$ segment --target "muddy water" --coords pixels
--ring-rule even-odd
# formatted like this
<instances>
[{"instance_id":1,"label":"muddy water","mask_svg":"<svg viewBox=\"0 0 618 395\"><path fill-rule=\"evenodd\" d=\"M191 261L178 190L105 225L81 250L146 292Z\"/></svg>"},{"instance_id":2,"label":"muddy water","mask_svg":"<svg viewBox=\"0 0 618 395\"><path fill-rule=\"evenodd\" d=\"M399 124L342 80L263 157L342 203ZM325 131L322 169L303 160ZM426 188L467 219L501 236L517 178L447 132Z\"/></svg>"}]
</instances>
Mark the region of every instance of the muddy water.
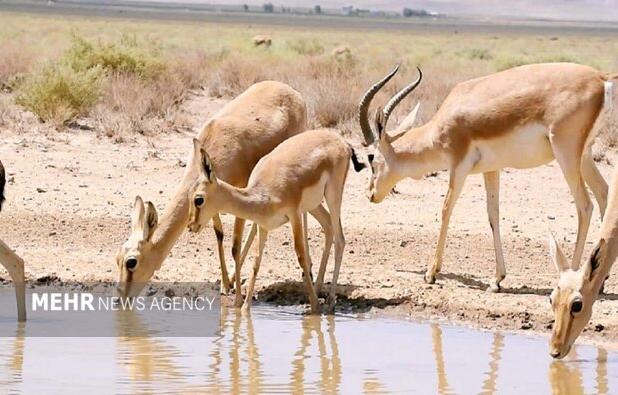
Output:
<instances>
[{"instance_id":1,"label":"muddy water","mask_svg":"<svg viewBox=\"0 0 618 395\"><path fill-rule=\"evenodd\" d=\"M447 394L510 393L554 393L558 394L601 393L618 393L618 354L594 347L578 346L565 361L554 362L548 355L547 340L543 338L475 331L461 327L425 324L393 319L362 319L347 317L307 317L290 310L264 308L257 306L250 319L240 316L233 310L223 310L220 336L209 338L45 338L23 337L23 328L17 326L15 338L0 338L0 392L50 393L70 390L76 392L140 393L149 392L190 393L237 392L378 393L398 391Z\"/></svg>"}]
</instances>

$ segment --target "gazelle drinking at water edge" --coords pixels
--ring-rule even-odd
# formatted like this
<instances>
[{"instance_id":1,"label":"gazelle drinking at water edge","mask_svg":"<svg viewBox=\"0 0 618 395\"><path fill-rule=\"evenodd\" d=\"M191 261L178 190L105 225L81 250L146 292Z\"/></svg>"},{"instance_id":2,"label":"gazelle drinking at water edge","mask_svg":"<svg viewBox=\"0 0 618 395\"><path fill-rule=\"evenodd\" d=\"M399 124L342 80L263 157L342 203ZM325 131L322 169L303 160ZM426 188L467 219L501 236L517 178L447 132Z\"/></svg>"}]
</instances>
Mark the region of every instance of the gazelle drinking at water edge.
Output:
<instances>
[{"instance_id":1,"label":"gazelle drinking at water edge","mask_svg":"<svg viewBox=\"0 0 618 395\"><path fill-rule=\"evenodd\" d=\"M593 306L618 255L618 168L614 173L609 195L610 199L605 216L602 223L599 240L593 250L589 259L580 267L569 265L568 261L553 236L550 236L550 254L554 264L559 273L558 285L553 291L550 297L550 301L554 314L554 321L549 353L555 358L563 358L568 354L573 344L591 318Z\"/></svg>"},{"instance_id":2,"label":"gazelle drinking at water edge","mask_svg":"<svg viewBox=\"0 0 618 395\"><path fill-rule=\"evenodd\" d=\"M229 213L241 218L248 219L258 224L258 250L242 310L249 310L268 232L276 229L290 221L292 229L295 249L303 274L303 278L313 313L319 313L317 294L311 279L306 241L304 213L309 212L317 218L330 221L333 235L326 235L326 240L334 238L335 248L335 265L328 299L329 310L334 309L337 282L345 243L340 217L343 191L351 159L357 172L364 168L357 160L352 149L336 131L323 129L309 131L290 138L282 143L256 165L245 188L238 188L218 178L216 167L198 140L194 140L194 160L202 172L199 182L194 185L189 194L191 203L189 229L196 233L218 212ZM324 259L319 269L318 284L324 276L325 263ZM327 243L324 254L327 258L331 246ZM322 204L322 200L326 201L328 212Z\"/></svg>"},{"instance_id":3,"label":"gazelle drinking at water edge","mask_svg":"<svg viewBox=\"0 0 618 395\"><path fill-rule=\"evenodd\" d=\"M4 266L12 280L14 284L17 303L18 317L18 321L26 321L25 284L24 261L1 240L0 241L0 263ZM0 161L0 212L5 198L4 193L6 182L6 178L5 169Z\"/></svg>"},{"instance_id":4,"label":"gazelle drinking at water edge","mask_svg":"<svg viewBox=\"0 0 618 395\"><path fill-rule=\"evenodd\" d=\"M531 168L557 160L574 198L578 216L578 233L572 261L574 268L580 262L593 208L585 185L591 188L603 216L607 202L607 185L593 161L590 149L593 138L591 130L609 95L610 80L618 75L609 76L587 66L565 63L553 63L522 66L461 83L454 87L432 119L423 126L412 128L413 120L407 119L399 134L393 137L386 133L387 120L397 104L419 84L422 76L395 95L382 110L378 109L375 121L377 136L372 129L367 115L372 98L397 72L398 67L367 91L360 103L360 123L366 144L373 144L377 138L376 150L369 158L373 172L370 185L371 202L380 203L401 179L408 177L418 179L431 172L446 169L450 170L449 187L443 206L441 226L435 256L425 275L425 281L432 284L441 268L448 225L453 208L468 174L483 173L487 195L487 210L493 234L496 262L495 280L491 284L490 290L498 291L506 273L499 229L499 177L502 167Z\"/></svg>"},{"instance_id":5,"label":"gazelle drinking at water edge","mask_svg":"<svg viewBox=\"0 0 618 395\"><path fill-rule=\"evenodd\" d=\"M287 138L302 132L306 129L306 105L300 94L289 86L279 82L265 81L253 85L229 103L205 124L198 136L199 144L208 151L221 179L237 187L245 186L253 168L260 159ZM146 210L141 199L136 200L133 228L129 238L119 250L116 259L119 270L119 292L124 296L136 296L159 268L186 227L189 213L188 190L198 180L199 170L190 162L172 200L168 204L159 222L154 205L148 205L150 214L146 215ZM213 212L213 223L217 241L221 272L221 288L224 293L228 293L229 283L223 248L223 229L219 215ZM236 218L234 226L232 254L238 267L241 259L241 247L245 218ZM237 302L240 300L240 278L236 277Z\"/></svg>"}]
</instances>

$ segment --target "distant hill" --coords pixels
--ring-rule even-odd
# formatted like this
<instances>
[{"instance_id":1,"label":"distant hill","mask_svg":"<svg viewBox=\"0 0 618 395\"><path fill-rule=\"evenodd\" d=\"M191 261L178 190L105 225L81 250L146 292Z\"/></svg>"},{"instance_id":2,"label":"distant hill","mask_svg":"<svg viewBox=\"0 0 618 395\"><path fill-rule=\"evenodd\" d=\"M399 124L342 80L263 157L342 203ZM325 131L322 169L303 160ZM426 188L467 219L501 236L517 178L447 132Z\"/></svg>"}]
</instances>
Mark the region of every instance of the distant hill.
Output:
<instances>
[{"instance_id":1,"label":"distant hill","mask_svg":"<svg viewBox=\"0 0 618 395\"><path fill-rule=\"evenodd\" d=\"M423 9L455 16L470 16L520 18L567 20L581 20L618 21L618 0L515 0L511 1L501 0L411 0L346 0L345 2L333 0L217 0L213 1L195 0L146 0L175 3L235 4L259 5L270 2L276 6L301 7L312 7L319 4L321 7L339 9L343 4L371 10L393 10L400 11L405 7L416 9Z\"/></svg>"}]
</instances>

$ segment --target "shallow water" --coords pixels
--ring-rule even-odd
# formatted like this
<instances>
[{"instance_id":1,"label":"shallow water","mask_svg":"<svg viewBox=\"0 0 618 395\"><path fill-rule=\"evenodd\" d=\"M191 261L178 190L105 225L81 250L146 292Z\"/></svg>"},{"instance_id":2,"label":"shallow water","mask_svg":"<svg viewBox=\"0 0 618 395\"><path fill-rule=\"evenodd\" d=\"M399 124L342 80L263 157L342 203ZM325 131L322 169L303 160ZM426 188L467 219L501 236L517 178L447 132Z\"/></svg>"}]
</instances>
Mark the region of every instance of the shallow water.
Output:
<instances>
[{"instance_id":1,"label":"shallow water","mask_svg":"<svg viewBox=\"0 0 618 395\"><path fill-rule=\"evenodd\" d=\"M255 306L250 319L239 315L232 309L223 309L220 336L208 338L43 338L16 336L0 339L0 392L81 392L88 391L124 393L163 392L175 393L218 392L298 392L317 393L332 392L359 393L407 392L451 394L506 393L618 393L618 354L597 347L577 346L565 361L552 361L548 354L547 339L504 333L485 332L454 326L416 323L403 320L375 318L365 319L346 317L306 317L294 311ZM23 333L23 328L17 327L16 334Z\"/></svg>"}]
</instances>

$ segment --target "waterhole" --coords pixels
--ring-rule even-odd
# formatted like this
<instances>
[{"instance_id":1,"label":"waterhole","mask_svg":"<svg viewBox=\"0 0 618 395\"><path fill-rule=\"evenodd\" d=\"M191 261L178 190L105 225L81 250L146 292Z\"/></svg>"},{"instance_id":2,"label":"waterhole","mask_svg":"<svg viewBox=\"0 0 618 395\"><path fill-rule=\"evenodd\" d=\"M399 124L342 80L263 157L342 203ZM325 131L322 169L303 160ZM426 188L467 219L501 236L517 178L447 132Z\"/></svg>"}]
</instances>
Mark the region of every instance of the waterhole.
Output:
<instances>
[{"instance_id":1,"label":"waterhole","mask_svg":"<svg viewBox=\"0 0 618 395\"><path fill-rule=\"evenodd\" d=\"M598 347L578 345L564 361L553 361L548 354L547 338L475 330L467 328L386 318L362 318L346 316L310 317L293 310L255 306L250 317L242 316L234 309L222 309L220 333L213 337L189 338L127 337L87 338L45 338L24 336L28 327L16 325L15 336L0 338L0 393L21 392L44 393L97 391L103 389L109 393L228 393L232 392L279 393L374 393L403 392L453 394L506 393L555 393L564 394L597 393L618 393L618 354Z\"/></svg>"}]
</instances>

